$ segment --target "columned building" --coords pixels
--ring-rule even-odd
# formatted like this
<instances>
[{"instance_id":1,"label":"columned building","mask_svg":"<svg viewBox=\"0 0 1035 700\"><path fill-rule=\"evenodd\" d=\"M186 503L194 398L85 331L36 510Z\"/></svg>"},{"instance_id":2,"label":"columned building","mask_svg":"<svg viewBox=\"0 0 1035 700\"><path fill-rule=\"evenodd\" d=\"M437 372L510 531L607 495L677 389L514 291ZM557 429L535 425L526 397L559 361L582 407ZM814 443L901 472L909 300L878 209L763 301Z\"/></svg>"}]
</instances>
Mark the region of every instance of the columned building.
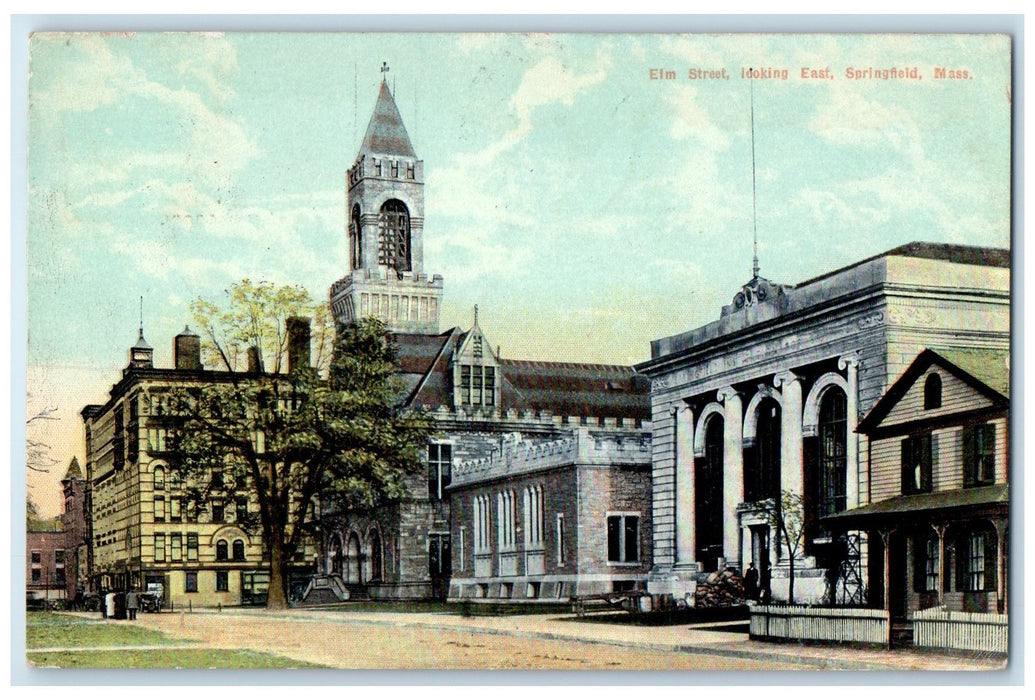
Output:
<instances>
[{"instance_id":1,"label":"columned building","mask_svg":"<svg viewBox=\"0 0 1035 700\"><path fill-rule=\"evenodd\" d=\"M799 496L807 525L803 545L796 548L794 598L800 602L838 601L864 603L867 594L862 574L868 550L864 532L830 533L817 519L871 502L867 437L857 434L858 422L924 347L1009 349L1009 251L915 242L797 285L776 284L756 275L738 292L717 321L682 334L652 342L652 359L636 367L652 380L654 565L650 583L652 592L682 597L692 592L701 576L724 567L742 570L753 561L776 601L788 599L790 558L772 523L776 504L784 493Z\"/></svg>"}]
</instances>

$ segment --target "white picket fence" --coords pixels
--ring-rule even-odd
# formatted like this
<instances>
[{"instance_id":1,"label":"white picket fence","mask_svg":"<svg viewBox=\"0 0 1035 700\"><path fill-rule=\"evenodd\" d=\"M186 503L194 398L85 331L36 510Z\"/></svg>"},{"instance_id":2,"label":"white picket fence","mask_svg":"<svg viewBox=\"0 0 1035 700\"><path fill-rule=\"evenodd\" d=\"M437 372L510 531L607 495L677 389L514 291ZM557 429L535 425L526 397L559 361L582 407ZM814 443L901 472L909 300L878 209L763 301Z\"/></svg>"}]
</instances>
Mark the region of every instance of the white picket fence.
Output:
<instances>
[{"instance_id":1,"label":"white picket fence","mask_svg":"<svg viewBox=\"0 0 1035 700\"><path fill-rule=\"evenodd\" d=\"M890 620L888 611L856 608L813 608L801 606L780 606L750 605L749 633L753 638L784 639L800 641L825 641L839 643L888 644Z\"/></svg>"},{"instance_id":2,"label":"white picket fence","mask_svg":"<svg viewBox=\"0 0 1035 700\"><path fill-rule=\"evenodd\" d=\"M1008 650L1008 616L999 614L985 613L952 612L939 608L932 608L927 610L916 612L913 617L915 646L922 647L992 652L1005 654Z\"/></svg>"}]
</instances>

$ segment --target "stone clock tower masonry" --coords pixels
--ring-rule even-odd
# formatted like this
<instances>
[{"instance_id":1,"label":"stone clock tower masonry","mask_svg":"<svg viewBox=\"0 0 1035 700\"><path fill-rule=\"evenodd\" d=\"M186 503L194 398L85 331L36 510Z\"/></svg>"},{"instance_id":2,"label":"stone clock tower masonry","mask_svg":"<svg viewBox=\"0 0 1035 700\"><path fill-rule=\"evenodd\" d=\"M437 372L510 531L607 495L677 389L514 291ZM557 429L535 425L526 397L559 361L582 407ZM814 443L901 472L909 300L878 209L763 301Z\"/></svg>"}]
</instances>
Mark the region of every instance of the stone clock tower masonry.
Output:
<instances>
[{"instance_id":1,"label":"stone clock tower masonry","mask_svg":"<svg viewBox=\"0 0 1035 700\"><path fill-rule=\"evenodd\" d=\"M335 318L345 324L366 316L378 317L394 333L438 334L443 282L441 275L428 276L423 267L424 186L423 163L416 155L387 82L383 80L377 102L356 160L348 172L347 196L349 256L350 270L348 275L333 284L330 290L330 302Z\"/></svg>"}]
</instances>

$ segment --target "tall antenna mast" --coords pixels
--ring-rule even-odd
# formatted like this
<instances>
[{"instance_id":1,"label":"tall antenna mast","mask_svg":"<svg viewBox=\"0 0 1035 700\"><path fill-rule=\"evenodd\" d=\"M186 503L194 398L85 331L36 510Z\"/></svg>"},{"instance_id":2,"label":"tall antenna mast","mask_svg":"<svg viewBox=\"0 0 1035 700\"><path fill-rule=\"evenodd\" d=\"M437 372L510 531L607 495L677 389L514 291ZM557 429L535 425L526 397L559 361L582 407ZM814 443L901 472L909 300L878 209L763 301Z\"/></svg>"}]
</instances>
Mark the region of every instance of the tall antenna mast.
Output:
<instances>
[{"instance_id":1,"label":"tall antenna mast","mask_svg":"<svg viewBox=\"0 0 1035 700\"><path fill-rule=\"evenodd\" d=\"M751 139L752 171L752 193L753 215L753 279L758 277L759 273L759 262L757 252L757 210L755 156L755 140L754 119L753 96L753 84L754 78L753 69L750 69L751 73L750 88Z\"/></svg>"},{"instance_id":2,"label":"tall antenna mast","mask_svg":"<svg viewBox=\"0 0 1035 700\"><path fill-rule=\"evenodd\" d=\"M139 338L143 340L143 312L142 314L143 299L142 294L139 298L139 305L140 309L139 314L140 318L139 327Z\"/></svg>"}]
</instances>

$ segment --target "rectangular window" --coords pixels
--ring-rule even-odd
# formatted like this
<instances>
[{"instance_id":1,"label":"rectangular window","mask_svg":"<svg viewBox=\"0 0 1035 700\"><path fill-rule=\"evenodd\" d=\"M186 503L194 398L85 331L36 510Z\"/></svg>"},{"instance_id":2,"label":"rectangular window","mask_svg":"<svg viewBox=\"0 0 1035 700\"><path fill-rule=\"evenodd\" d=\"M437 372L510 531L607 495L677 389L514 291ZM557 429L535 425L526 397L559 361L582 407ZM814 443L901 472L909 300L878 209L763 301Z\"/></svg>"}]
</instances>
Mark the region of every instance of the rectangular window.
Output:
<instances>
[{"instance_id":1,"label":"rectangular window","mask_svg":"<svg viewBox=\"0 0 1035 700\"><path fill-rule=\"evenodd\" d=\"M33 550L31 553L31 564L41 564L41 552L37 550Z\"/></svg>"},{"instance_id":2,"label":"rectangular window","mask_svg":"<svg viewBox=\"0 0 1035 700\"><path fill-rule=\"evenodd\" d=\"M154 498L154 522L164 522L165 518L165 500L164 496L158 496Z\"/></svg>"},{"instance_id":3,"label":"rectangular window","mask_svg":"<svg viewBox=\"0 0 1035 700\"><path fill-rule=\"evenodd\" d=\"M398 161L391 161L391 174L392 178L398 178L399 174L399 165Z\"/></svg>"},{"instance_id":4,"label":"rectangular window","mask_svg":"<svg viewBox=\"0 0 1035 700\"><path fill-rule=\"evenodd\" d=\"M467 365L462 365L461 368L460 391L460 401L461 405L470 405L471 401L470 391L471 373L471 367Z\"/></svg>"},{"instance_id":5,"label":"rectangular window","mask_svg":"<svg viewBox=\"0 0 1035 700\"><path fill-rule=\"evenodd\" d=\"M484 396L483 403L488 406L494 405L495 385L495 369L492 367L484 367L485 376L484 381Z\"/></svg>"},{"instance_id":6,"label":"rectangular window","mask_svg":"<svg viewBox=\"0 0 1035 700\"><path fill-rule=\"evenodd\" d=\"M235 498L236 516L236 522L240 523L246 521L248 510L248 502L247 497L240 496Z\"/></svg>"},{"instance_id":7,"label":"rectangular window","mask_svg":"<svg viewBox=\"0 0 1035 700\"><path fill-rule=\"evenodd\" d=\"M223 502L220 500L212 501L212 523L220 523L224 522L225 515Z\"/></svg>"},{"instance_id":8,"label":"rectangular window","mask_svg":"<svg viewBox=\"0 0 1035 700\"><path fill-rule=\"evenodd\" d=\"M180 533L173 533L170 537L171 561L182 561L182 539Z\"/></svg>"},{"instance_id":9,"label":"rectangular window","mask_svg":"<svg viewBox=\"0 0 1035 700\"><path fill-rule=\"evenodd\" d=\"M996 435L995 424L988 423L980 425L963 428L963 442L964 480L965 486L979 486L992 484L995 480L995 441Z\"/></svg>"},{"instance_id":10,"label":"rectangular window","mask_svg":"<svg viewBox=\"0 0 1035 700\"><path fill-rule=\"evenodd\" d=\"M607 550L609 563L637 563L639 559L639 548L638 515L608 515L607 520Z\"/></svg>"},{"instance_id":11,"label":"rectangular window","mask_svg":"<svg viewBox=\"0 0 1035 700\"><path fill-rule=\"evenodd\" d=\"M514 498L513 492L505 491L497 494L497 510L498 520L497 525L498 545L500 550L513 549L516 542L516 536Z\"/></svg>"},{"instance_id":12,"label":"rectangular window","mask_svg":"<svg viewBox=\"0 0 1035 700\"><path fill-rule=\"evenodd\" d=\"M187 561L198 561L198 533L187 533L186 539L187 543Z\"/></svg>"},{"instance_id":13,"label":"rectangular window","mask_svg":"<svg viewBox=\"0 0 1035 700\"><path fill-rule=\"evenodd\" d=\"M975 533L969 536L967 555L967 590L974 591L985 590L985 539L983 534Z\"/></svg>"},{"instance_id":14,"label":"rectangular window","mask_svg":"<svg viewBox=\"0 0 1035 700\"><path fill-rule=\"evenodd\" d=\"M563 566L565 563L565 526L564 515L561 513L557 513L556 518L556 561L558 566Z\"/></svg>"},{"instance_id":15,"label":"rectangular window","mask_svg":"<svg viewBox=\"0 0 1035 700\"><path fill-rule=\"evenodd\" d=\"M902 441L901 456L901 466L902 492L904 495L931 492L932 488L932 437L930 432L922 435L912 436Z\"/></svg>"},{"instance_id":16,"label":"rectangular window","mask_svg":"<svg viewBox=\"0 0 1035 700\"><path fill-rule=\"evenodd\" d=\"M181 498L171 498L169 504L169 513L171 522L179 522L182 520L181 511Z\"/></svg>"},{"instance_id":17,"label":"rectangular window","mask_svg":"<svg viewBox=\"0 0 1035 700\"><path fill-rule=\"evenodd\" d=\"M166 557L165 544L165 535L162 533L156 533L154 536L154 561L159 562L164 562Z\"/></svg>"},{"instance_id":18,"label":"rectangular window","mask_svg":"<svg viewBox=\"0 0 1035 700\"><path fill-rule=\"evenodd\" d=\"M186 572L185 577L185 592L189 593L192 592L197 592L198 588L198 576L197 572Z\"/></svg>"},{"instance_id":19,"label":"rectangular window","mask_svg":"<svg viewBox=\"0 0 1035 700\"><path fill-rule=\"evenodd\" d=\"M464 571L465 569L464 563L466 551L466 544L465 531L462 526L459 530L458 552L457 563L458 564L457 571Z\"/></svg>"},{"instance_id":20,"label":"rectangular window","mask_svg":"<svg viewBox=\"0 0 1035 700\"><path fill-rule=\"evenodd\" d=\"M452 445L448 443L431 443L428 447L428 488L429 498L433 500L441 500L445 495L445 488L451 483L451 465L452 457L451 453Z\"/></svg>"},{"instance_id":21,"label":"rectangular window","mask_svg":"<svg viewBox=\"0 0 1035 700\"><path fill-rule=\"evenodd\" d=\"M218 592L227 592L229 589L229 571L216 571L216 581L215 590Z\"/></svg>"},{"instance_id":22,"label":"rectangular window","mask_svg":"<svg viewBox=\"0 0 1035 700\"><path fill-rule=\"evenodd\" d=\"M415 179L415 167L413 163L407 163L406 170L407 179L411 180Z\"/></svg>"},{"instance_id":23,"label":"rectangular window","mask_svg":"<svg viewBox=\"0 0 1035 700\"><path fill-rule=\"evenodd\" d=\"M914 573L913 577L914 591L919 592L933 592L938 590L939 569L939 560L938 541L937 537L916 536L913 540L913 555Z\"/></svg>"},{"instance_id":24,"label":"rectangular window","mask_svg":"<svg viewBox=\"0 0 1035 700\"><path fill-rule=\"evenodd\" d=\"M474 366L471 368L472 378L471 403L474 405L482 405L482 368L479 366Z\"/></svg>"},{"instance_id":25,"label":"rectangular window","mask_svg":"<svg viewBox=\"0 0 1035 700\"><path fill-rule=\"evenodd\" d=\"M33 567L31 571L31 578L32 582L37 583L41 581L42 579L41 569L38 567Z\"/></svg>"}]
</instances>

